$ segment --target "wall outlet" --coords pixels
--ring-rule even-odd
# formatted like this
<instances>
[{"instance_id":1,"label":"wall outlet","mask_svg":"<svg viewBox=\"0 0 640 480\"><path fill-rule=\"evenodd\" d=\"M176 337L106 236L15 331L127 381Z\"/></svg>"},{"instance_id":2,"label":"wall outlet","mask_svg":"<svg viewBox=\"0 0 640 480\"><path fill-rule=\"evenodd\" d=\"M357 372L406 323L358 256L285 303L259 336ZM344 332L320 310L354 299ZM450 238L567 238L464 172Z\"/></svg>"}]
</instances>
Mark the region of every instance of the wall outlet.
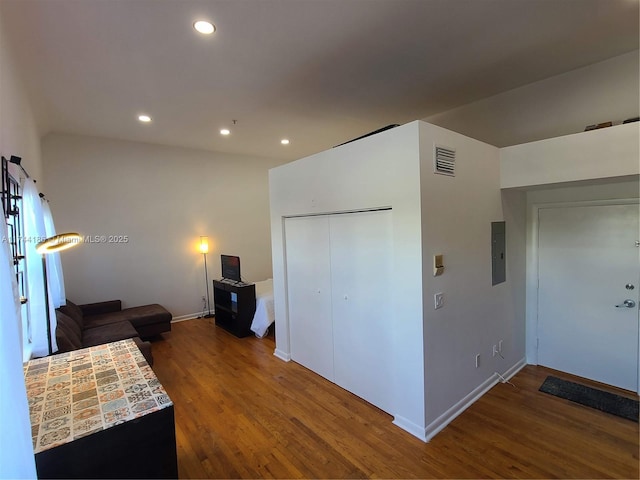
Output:
<instances>
[{"instance_id":1,"label":"wall outlet","mask_svg":"<svg viewBox=\"0 0 640 480\"><path fill-rule=\"evenodd\" d=\"M476 354L475 359L475 367L478 368L479 368L480 364L480 354Z\"/></svg>"},{"instance_id":2,"label":"wall outlet","mask_svg":"<svg viewBox=\"0 0 640 480\"><path fill-rule=\"evenodd\" d=\"M436 293L434 296L434 308L437 309L441 308L444 306L444 302L443 293Z\"/></svg>"}]
</instances>

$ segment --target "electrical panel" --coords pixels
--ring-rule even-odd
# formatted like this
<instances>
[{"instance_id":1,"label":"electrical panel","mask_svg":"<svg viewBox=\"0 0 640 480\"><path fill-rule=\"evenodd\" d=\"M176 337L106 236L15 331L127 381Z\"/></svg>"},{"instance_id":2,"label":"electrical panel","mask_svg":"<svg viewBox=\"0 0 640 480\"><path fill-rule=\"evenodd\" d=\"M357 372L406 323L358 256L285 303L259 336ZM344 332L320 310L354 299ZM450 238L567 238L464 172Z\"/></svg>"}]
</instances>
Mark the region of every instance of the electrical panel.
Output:
<instances>
[{"instance_id":1,"label":"electrical panel","mask_svg":"<svg viewBox=\"0 0 640 480\"><path fill-rule=\"evenodd\" d=\"M506 278L506 230L505 221L499 222L491 222L491 244L492 266L492 285L496 285L505 282Z\"/></svg>"}]
</instances>

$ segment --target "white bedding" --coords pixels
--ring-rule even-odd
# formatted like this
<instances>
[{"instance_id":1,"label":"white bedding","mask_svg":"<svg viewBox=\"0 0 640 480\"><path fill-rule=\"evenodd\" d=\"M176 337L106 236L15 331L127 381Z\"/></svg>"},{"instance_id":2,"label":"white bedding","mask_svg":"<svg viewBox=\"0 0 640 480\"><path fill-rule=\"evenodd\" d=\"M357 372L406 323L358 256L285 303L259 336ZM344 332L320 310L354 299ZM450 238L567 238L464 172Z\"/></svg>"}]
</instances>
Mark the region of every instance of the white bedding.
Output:
<instances>
[{"instance_id":1,"label":"white bedding","mask_svg":"<svg viewBox=\"0 0 640 480\"><path fill-rule=\"evenodd\" d=\"M262 338L268 333L268 329L275 319L274 311L273 280L268 278L267 280L255 283L256 297L256 309L252 323L250 328L258 338Z\"/></svg>"}]
</instances>

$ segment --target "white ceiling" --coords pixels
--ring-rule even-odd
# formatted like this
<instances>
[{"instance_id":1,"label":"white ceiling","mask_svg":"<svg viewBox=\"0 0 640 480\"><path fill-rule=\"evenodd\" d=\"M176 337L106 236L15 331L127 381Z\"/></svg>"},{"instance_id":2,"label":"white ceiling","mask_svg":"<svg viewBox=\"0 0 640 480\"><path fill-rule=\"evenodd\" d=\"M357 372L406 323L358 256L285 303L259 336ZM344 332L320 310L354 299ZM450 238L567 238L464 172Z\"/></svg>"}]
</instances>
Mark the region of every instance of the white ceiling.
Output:
<instances>
[{"instance_id":1,"label":"white ceiling","mask_svg":"<svg viewBox=\"0 0 640 480\"><path fill-rule=\"evenodd\" d=\"M3 27L35 105L42 132L83 134L227 152L293 159L312 154L392 123L401 124L637 49L639 0L116 0L0 0ZM218 26L215 34L207 37L197 34L191 26L196 19L208 19ZM140 124L135 117L144 111L155 119L151 124ZM219 136L220 127L232 128L230 137ZM292 141L286 148L278 142L285 136Z\"/></svg>"}]
</instances>

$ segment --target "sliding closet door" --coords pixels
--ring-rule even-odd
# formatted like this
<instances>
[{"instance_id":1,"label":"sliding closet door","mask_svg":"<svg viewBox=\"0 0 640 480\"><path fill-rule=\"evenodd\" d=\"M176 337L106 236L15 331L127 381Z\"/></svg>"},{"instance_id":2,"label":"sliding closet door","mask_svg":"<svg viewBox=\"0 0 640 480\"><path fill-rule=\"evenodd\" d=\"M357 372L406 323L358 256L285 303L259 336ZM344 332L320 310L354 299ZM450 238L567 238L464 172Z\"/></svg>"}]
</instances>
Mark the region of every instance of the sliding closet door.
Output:
<instances>
[{"instance_id":1,"label":"sliding closet door","mask_svg":"<svg viewBox=\"0 0 640 480\"><path fill-rule=\"evenodd\" d=\"M334 215L330 217L332 307L334 354L334 373L335 383L388 412L392 411L392 370L390 297L391 293L390 283L392 262L392 214L390 210Z\"/></svg>"},{"instance_id":2,"label":"sliding closet door","mask_svg":"<svg viewBox=\"0 0 640 480\"><path fill-rule=\"evenodd\" d=\"M333 334L331 316L331 293L329 231L329 220L327 216L293 217L285 219L285 242L290 342L292 359L333 382Z\"/></svg>"}]
</instances>

